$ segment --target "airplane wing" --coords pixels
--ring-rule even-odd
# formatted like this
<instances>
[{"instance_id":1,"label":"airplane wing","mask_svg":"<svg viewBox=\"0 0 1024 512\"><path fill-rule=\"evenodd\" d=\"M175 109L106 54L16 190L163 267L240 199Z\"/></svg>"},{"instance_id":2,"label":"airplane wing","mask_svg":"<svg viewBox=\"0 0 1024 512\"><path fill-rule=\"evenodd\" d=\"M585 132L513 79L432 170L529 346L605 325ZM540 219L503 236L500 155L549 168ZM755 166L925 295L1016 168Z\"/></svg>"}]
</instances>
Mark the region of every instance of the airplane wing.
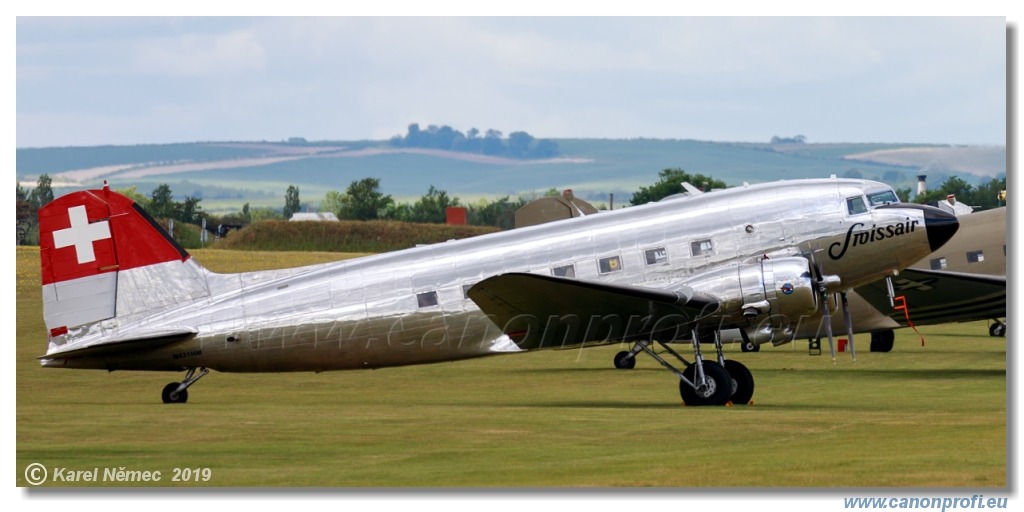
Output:
<instances>
[{"instance_id":1,"label":"airplane wing","mask_svg":"<svg viewBox=\"0 0 1024 512\"><path fill-rule=\"evenodd\" d=\"M199 332L193 328L184 327L141 332L135 331L131 335L120 337L106 338L98 342L83 346L61 347L53 348L45 355L36 359L65 359L86 356L109 356L156 348L173 343L189 339Z\"/></svg>"},{"instance_id":2,"label":"airplane wing","mask_svg":"<svg viewBox=\"0 0 1024 512\"><path fill-rule=\"evenodd\" d=\"M1006 317L1006 276L996 276L909 268L902 271L893 280L895 294L905 296L910 318L914 324L925 325ZM856 289L858 293L874 307L902 325L907 326L906 316L903 311L894 311L889 299L885 279Z\"/></svg>"},{"instance_id":3,"label":"airplane wing","mask_svg":"<svg viewBox=\"0 0 1024 512\"><path fill-rule=\"evenodd\" d=\"M523 349L567 347L587 343L607 343L649 337L655 334L666 341L681 337L693 322L719 311L719 303L716 299L687 290L671 291L601 283L538 274L510 273L485 279L469 289L468 296Z\"/></svg>"}]
</instances>

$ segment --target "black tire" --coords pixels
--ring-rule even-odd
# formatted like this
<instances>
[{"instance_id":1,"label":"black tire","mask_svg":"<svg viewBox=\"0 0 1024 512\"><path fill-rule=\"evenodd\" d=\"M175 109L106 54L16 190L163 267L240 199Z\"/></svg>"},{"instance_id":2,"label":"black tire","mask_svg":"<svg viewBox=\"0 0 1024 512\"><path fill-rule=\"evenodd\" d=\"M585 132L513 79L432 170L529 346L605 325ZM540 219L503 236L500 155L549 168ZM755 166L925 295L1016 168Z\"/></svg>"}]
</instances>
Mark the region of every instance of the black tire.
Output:
<instances>
[{"instance_id":1,"label":"black tire","mask_svg":"<svg viewBox=\"0 0 1024 512\"><path fill-rule=\"evenodd\" d=\"M621 351L615 355L614 360L614 364L615 368L620 369L634 369L636 362L635 357L631 356L629 351Z\"/></svg>"},{"instance_id":2,"label":"black tire","mask_svg":"<svg viewBox=\"0 0 1024 512\"><path fill-rule=\"evenodd\" d=\"M752 375L748 368L740 362L732 360L726 360L724 367L729 374L733 384L733 391L730 400L735 404L745 405L750 403L754 390L754 380Z\"/></svg>"},{"instance_id":3,"label":"black tire","mask_svg":"<svg viewBox=\"0 0 1024 512\"><path fill-rule=\"evenodd\" d=\"M745 341L741 343L741 351L745 353L750 352L759 352L760 348L761 347L757 344L749 341Z\"/></svg>"},{"instance_id":4,"label":"black tire","mask_svg":"<svg viewBox=\"0 0 1024 512\"><path fill-rule=\"evenodd\" d=\"M889 352L893 349L895 336L893 330L887 330L883 331L871 332L871 337L870 352Z\"/></svg>"},{"instance_id":5,"label":"black tire","mask_svg":"<svg viewBox=\"0 0 1024 512\"><path fill-rule=\"evenodd\" d=\"M1003 323L995 323L989 327L989 333L991 337L1004 337L1006 333L1006 325Z\"/></svg>"},{"instance_id":6,"label":"black tire","mask_svg":"<svg viewBox=\"0 0 1024 512\"><path fill-rule=\"evenodd\" d=\"M725 405L732 394L732 380L726 370L715 362L703 361L704 374L707 380L707 386L699 391L680 379L680 394L685 405ZM683 371L684 376L692 382L697 383L697 364L692 364Z\"/></svg>"},{"instance_id":7,"label":"black tire","mask_svg":"<svg viewBox=\"0 0 1024 512\"><path fill-rule=\"evenodd\" d=\"M168 384L163 388L162 395L163 403L187 403L188 395L187 389L180 392L173 396L172 395L181 383L173 382Z\"/></svg>"}]
</instances>

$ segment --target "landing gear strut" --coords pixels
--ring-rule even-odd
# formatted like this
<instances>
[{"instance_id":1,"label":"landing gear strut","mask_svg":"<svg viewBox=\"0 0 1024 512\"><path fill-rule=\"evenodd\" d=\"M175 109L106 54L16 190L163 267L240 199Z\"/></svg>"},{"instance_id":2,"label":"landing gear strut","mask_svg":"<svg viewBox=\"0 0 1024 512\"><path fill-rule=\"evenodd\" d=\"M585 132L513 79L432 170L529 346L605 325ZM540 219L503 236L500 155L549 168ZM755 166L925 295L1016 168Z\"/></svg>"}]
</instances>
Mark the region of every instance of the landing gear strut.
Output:
<instances>
[{"instance_id":1,"label":"landing gear strut","mask_svg":"<svg viewBox=\"0 0 1024 512\"><path fill-rule=\"evenodd\" d=\"M680 379L679 387L682 400L687 405L724 405L729 402L741 404L749 404L754 390L754 380L749 370L739 362L731 360L725 360L719 333L715 330L714 337L718 362L703 359L700 350L699 334L696 328L692 333L695 362L688 362L667 344L661 341L657 342L663 349L685 365L685 369L680 370L656 353L651 347L652 341L648 340L637 341L631 350L619 352L614 358L615 368L628 369L635 367L635 355L640 352L645 352Z\"/></svg>"},{"instance_id":2,"label":"landing gear strut","mask_svg":"<svg viewBox=\"0 0 1024 512\"><path fill-rule=\"evenodd\" d=\"M195 376L196 368L188 368L185 378L182 383L173 382L168 384L163 388L162 395L163 403L186 403L188 396L187 388L209 373L208 368L201 368L199 374Z\"/></svg>"}]
</instances>

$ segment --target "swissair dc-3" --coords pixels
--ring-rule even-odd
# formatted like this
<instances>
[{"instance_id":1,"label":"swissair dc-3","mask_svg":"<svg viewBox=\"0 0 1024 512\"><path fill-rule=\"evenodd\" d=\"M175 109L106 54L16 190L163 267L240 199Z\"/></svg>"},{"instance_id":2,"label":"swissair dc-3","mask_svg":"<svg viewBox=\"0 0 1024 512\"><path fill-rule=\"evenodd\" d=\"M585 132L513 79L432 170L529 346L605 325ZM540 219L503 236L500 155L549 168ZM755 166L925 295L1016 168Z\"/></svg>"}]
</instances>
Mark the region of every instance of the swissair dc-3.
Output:
<instances>
[{"instance_id":1,"label":"swissair dc-3","mask_svg":"<svg viewBox=\"0 0 1024 512\"><path fill-rule=\"evenodd\" d=\"M958 229L957 217L932 207L900 203L892 188L879 182L831 178L747 185L520 229L339 262L291 269L220 275L203 268L130 199L107 188L65 194L39 211L44 313L50 344L40 363L45 367L187 372L183 381L167 384L162 393L164 403L186 402L187 389L212 369L224 372L324 371L427 363L531 349L628 342L633 347L616 355L616 367L632 367L639 352L648 353L677 376L683 401L694 406L750 402L755 380L745 366L723 356L720 332L733 329L757 343L808 335L824 326L831 337L829 309L846 290L895 274L943 245ZM685 360L670 343L691 344L693 361ZM658 343L683 364L682 370L653 350ZM701 355L710 345L714 357Z\"/></svg>"}]
</instances>

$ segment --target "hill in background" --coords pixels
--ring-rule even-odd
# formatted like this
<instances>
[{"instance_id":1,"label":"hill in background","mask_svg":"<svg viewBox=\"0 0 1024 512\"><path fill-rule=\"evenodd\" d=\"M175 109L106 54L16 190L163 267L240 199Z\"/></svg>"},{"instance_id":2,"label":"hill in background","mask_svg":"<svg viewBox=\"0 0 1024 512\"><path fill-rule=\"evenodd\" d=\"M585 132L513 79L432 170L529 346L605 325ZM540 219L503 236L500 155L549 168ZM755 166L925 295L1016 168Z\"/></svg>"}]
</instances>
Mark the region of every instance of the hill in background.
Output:
<instances>
[{"instance_id":1,"label":"hill in background","mask_svg":"<svg viewBox=\"0 0 1024 512\"><path fill-rule=\"evenodd\" d=\"M316 207L328 190L344 191L351 182L367 177L380 178L382 191L400 201L411 201L425 193L431 185L466 203L481 198L543 194L548 189L573 189L576 196L598 204L606 204L614 193L614 206L625 205L636 188L653 183L661 169L672 168L708 175L732 185L787 179L826 177L832 174L881 180L899 188L916 188L916 175L928 174L928 182L936 186L953 174L972 184L1005 174L1006 147L887 144L728 143L688 140L640 139L556 139L562 156L540 159L518 159L422 148L395 148L386 141L309 142L297 138L287 142L205 142L157 145L17 149L17 177L31 187L39 174L49 173L57 196L73 190L99 187L106 179L115 190L133 186L147 194L163 182L169 184L177 197L201 197L204 211L238 211L242 205L280 207L288 185L299 186L302 201Z\"/></svg>"}]
</instances>

